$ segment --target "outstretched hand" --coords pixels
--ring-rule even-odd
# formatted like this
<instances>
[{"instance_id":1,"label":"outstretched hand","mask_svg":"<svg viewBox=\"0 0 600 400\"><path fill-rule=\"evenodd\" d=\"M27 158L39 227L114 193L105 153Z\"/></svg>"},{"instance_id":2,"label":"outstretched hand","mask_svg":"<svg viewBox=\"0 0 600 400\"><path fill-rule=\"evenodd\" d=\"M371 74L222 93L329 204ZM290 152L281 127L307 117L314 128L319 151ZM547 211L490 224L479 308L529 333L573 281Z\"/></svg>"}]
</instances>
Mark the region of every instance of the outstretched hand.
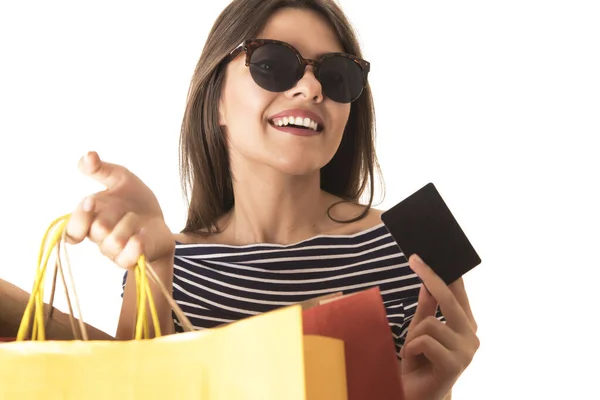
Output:
<instances>
[{"instance_id":1,"label":"outstretched hand","mask_svg":"<svg viewBox=\"0 0 600 400\"><path fill-rule=\"evenodd\" d=\"M96 152L91 152L80 159L79 166L81 172L105 186L105 190L86 197L72 213L66 231L68 243L79 243L87 237L99 247L102 253L123 268L133 267L141 255L145 255L148 262L173 257L174 247L174 238L164 221L162 210L153 192L136 176L123 166L102 161Z\"/></svg>"}]
</instances>

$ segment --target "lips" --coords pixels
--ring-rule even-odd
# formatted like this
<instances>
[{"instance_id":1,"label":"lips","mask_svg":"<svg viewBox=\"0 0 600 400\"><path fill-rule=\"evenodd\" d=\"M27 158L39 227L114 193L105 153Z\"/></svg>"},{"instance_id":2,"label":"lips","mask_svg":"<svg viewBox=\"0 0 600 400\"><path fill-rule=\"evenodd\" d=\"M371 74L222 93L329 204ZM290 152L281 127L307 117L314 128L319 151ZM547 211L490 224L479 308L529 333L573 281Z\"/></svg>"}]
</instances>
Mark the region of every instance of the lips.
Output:
<instances>
[{"instance_id":1,"label":"lips","mask_svg":"<svg viewBox=\"0 0 600 400\"><path fill-rule=\"evenodd\" d=\"M289 109L273 115L268 118L269 122L273 127L279 128L273 124L273 120L276 119L286 117L293 117L308 118L313 121L317 123L318 127L317 132L323 131L324 125L323 119L316 113L305 109Z\"/></svg>"}]
</instances>

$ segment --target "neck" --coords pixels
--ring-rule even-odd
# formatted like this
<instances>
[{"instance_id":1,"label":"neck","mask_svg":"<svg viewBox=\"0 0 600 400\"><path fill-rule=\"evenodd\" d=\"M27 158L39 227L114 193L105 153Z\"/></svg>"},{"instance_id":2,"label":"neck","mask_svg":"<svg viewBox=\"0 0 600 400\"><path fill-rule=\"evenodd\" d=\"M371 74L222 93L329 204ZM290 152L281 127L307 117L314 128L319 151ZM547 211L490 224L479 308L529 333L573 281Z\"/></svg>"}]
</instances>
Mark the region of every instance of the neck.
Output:
<instances>
[{"instance_id":1,"label":"neck","mask_svg":"<svg viewBox=\"0 0 600 400\"><path fill-rule=\"evenodd\" d=\"M267 243L288 244L297 242L323 232L327 223L331 222L328 218L326 213L328 206L332 203L332 196L320 190L320 176L318 171L309 175L295 176L285 175L275 171L260 171L245 168L243 174L236 173L233 185L235 204L233 209L226 219L227 236L236 244Z\"/></svg>"}]
</instances>

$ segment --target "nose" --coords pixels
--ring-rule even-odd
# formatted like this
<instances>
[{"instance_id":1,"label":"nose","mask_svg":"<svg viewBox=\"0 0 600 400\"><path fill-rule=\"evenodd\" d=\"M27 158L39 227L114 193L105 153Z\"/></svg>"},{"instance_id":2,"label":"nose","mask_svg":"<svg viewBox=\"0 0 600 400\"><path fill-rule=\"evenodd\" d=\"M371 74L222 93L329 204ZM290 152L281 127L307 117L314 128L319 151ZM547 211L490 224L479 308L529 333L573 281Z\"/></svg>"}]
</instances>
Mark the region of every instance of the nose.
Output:
<instances>
[{"instance_id":1,"label":"nose","mask_svg":"<svg viewBox=\"0 0 600 400\"><path fill-rule=\"evenodd\" d=\"M295 86L286 92L286 96L290 98L302 97L309 100L319 103L323 101L322 87L320 82L317 79L314 73L314 67L310 66L306 66L304 74L301 79L297 82Z\"/></svg>"}]
</instances>

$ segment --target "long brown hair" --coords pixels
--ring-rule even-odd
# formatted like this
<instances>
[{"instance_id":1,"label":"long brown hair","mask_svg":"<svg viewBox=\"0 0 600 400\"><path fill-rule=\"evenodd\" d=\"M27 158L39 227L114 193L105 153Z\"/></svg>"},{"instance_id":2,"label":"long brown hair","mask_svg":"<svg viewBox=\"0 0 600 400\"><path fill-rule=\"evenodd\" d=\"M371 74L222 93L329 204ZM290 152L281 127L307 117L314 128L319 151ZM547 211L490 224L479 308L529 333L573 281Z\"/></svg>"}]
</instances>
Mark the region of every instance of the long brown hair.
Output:
<instances>
[{"instance_id":1,"label":"long brown hair","mask_svg":"<svg viewBox=\"0 0 600 400\"><path fill-rule=\"evenodd\" d=\"M187 222L182 232L211 233L218 230L217 220L230 210L235 205L226 139L218 122L218 106L225 75L220 62L245 39L255 37L263 28L272 14L277 10L286 7L315 10L330 23L346 52L362 58L362 54L354 31L346 16L334 0L234 0L227 6L214 23L195 69L189 90L187 103L181 129L179 156L182 189L189 203ZM381 174L375 151L375 115L370 88L368 84L360 97L352 103L348 121L339 148L330 162L321 169L321 189L347 201L359 203L362 196L368 193L368 200L364 213L346 222L352 222L364 217L373 203L375 173Z\"/></svg>"}]
</instances>

